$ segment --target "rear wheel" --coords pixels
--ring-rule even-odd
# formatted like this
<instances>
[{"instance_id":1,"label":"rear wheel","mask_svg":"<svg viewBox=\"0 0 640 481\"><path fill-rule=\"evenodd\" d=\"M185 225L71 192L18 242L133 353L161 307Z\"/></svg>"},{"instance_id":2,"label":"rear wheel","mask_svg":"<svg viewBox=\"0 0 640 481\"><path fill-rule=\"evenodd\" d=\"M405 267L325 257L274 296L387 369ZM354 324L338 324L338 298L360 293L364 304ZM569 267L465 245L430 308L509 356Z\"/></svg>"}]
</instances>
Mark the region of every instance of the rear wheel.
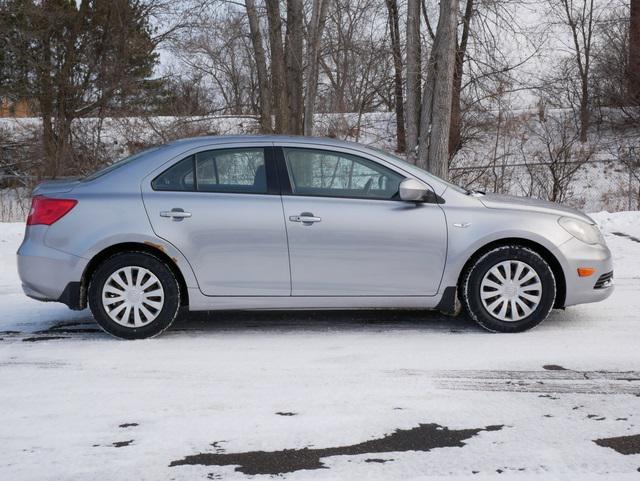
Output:
<instances>
[{"instance_id":1,"label":"rear wheel","mask_svg":"<svg viewBox=\"0 0 640 481\"><path fill-rule=\"evenodd\" d=\"M522 246L512 245L498 247L484 254L468 267L463 275L462 290L462 301L466 310L475 321L487 330L498 332L520 332L536 326L547 318L554 304L556 292L555 278L547 262L537 252Z\"/></svg>"},{"instance_id":2,"label":"rear wheel","mask_svg":"<svg viewBox=\"0 0 640 481\"><path fill-rule=\"evenodd\" d=\"M109 334L123 339L141 339L158 335L170 326L177 316L180 305L180 289L179 284L170 268L161 260L150 254L142 252L128 252L114 255L106 260L96 269L89 284L88 295L89 306L98 324Z\"/></svg>"}]
</instances>

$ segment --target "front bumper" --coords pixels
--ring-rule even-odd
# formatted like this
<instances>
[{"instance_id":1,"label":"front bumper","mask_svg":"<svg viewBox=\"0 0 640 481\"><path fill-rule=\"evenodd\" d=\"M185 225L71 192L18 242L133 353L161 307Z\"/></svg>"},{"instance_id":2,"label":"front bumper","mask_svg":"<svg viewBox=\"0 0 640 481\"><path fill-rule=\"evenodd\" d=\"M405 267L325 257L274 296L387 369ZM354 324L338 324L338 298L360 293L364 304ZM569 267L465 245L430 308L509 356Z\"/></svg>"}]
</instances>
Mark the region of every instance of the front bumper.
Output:
<instances>
[{"instance_id":1,"label":"front bumper","mask_svg":"<svg viewBox=\"0 0 640 481\"><path fill-rule=\"evenodd\" d=\"M597 282L606 274L613 273L613 263L611 253L607 246L599 245L590 245L573 238L561 245L559 249L563 259L563 267L566 283L566 293L564 307L579 304L597 302L608 298L613 292L613 282ZM595 269L595 273L587 277L580 277L577 270L581 267L590 267Z\"/></svg>"},{"instance_id":2,"label":"front bumper","mask_svg":"<svg viewBox=\"0 0 640 481\"><path fill-rule=\"evenodd\" d=\"M42 226L33 226L20 247L17 254L17 263L19 276L21 280L23 290L28 297L43 301L56 301L65 303L71 307L76 302L74 288L79 287L83 272L89 260L73 255L46 246L42 241L46 227Z\"/></svg>"}]
</instances>

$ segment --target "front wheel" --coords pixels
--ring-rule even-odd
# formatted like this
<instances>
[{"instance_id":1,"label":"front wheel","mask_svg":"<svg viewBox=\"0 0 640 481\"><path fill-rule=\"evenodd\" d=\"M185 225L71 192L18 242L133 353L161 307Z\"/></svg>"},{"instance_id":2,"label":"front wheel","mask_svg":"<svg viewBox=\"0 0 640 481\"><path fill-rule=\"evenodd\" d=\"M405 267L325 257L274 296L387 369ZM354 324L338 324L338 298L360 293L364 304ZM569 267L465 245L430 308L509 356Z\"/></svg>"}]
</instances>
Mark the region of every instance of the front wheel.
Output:
<instances>
[{"instance_id":1,"label":"front wheel","mask_svg":"<svg viewBox=\"0 0 640 481\"><path fill-rule=\"evenodd\" d=\"M152 255L144 252L128 252L114 255L103 262L92 275L88 290L88 302L95 319L102 329L113 336L125 339L142 339L158 335L170 326L177 316L180 305L180 286L172 271L163 261Z\"/></svg>"},{"instance_id":2,"label":"front wheel","mask_svg":"<svg viewBox=\"0 0 640 481\"><path fill-rule=\"evenodd\" d=\"M548 263L536 252L523 246L511 245L498 247L484 254L469 266L464 273L462 283L462 302L469 315L480 325L488 330L496 332L520 332L535 327L547 318L555 302L556 286L554 275Z\"/></svg>"}]
</instances>

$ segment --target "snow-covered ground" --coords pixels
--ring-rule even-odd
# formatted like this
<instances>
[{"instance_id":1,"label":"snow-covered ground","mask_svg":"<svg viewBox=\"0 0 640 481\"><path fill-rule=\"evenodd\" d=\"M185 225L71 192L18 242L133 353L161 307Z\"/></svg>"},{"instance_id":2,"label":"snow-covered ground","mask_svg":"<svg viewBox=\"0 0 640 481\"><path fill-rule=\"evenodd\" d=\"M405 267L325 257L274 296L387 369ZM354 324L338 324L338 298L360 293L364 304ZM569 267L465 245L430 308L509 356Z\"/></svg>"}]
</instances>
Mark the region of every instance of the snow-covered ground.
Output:
<instances>
[{"instance_id":1,"label":"snow-covered ground","mask_svg":"<svg viewBox=\"0 0 640 481\"><path fill-rule=\"evenodd\" d=\"M62 305L29 301L21 292L13 258L22 236L23 224L0 224L0 452L0 480L132 480L267 479L274 476L290 480L336 479L355 480L461 479L532 480L625 480L640 479L640 212L595 215L615 256L616 292L605 302L555 311L545 323L529 333L496 336L478 329L466 319L416 312L229 313L189 316L159 338L129 343L115 340L97 330L88 311L71 312Z\"/></svg>"}]
</instances>

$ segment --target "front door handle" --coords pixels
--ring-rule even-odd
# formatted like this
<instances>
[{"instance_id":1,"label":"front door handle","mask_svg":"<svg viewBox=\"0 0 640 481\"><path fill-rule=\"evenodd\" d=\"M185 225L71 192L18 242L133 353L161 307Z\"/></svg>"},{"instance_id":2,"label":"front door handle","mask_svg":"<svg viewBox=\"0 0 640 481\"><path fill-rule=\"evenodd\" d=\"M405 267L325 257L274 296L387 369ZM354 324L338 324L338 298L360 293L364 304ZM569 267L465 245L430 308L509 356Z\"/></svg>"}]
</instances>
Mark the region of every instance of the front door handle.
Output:
<instances>
[{"instance_id":1,"label":"front door handle","mask_svg":"<svg viewBox=\"0 0 640 481\"><path fill-rule=\"evenodd\" d=\"M311 225L315 223L321 222L322 219L313 215L313 214L308 212L304 212L299 215L293 215L288 218L292 222L300 222L304 225Z\"/></svg>"},{"instance_id":2,"label":"front door handle","mask_svg":"<svg viewBox=\"0 0 640 481\"><path fill-rule=\"evenodd\" d=\"M181 220L185 218L189 218L193 215L189 212L185 212L182 208L174 208L170 211L160 211L160 217L171 218L174 220Z\"/></svg>"}]
</instances>

